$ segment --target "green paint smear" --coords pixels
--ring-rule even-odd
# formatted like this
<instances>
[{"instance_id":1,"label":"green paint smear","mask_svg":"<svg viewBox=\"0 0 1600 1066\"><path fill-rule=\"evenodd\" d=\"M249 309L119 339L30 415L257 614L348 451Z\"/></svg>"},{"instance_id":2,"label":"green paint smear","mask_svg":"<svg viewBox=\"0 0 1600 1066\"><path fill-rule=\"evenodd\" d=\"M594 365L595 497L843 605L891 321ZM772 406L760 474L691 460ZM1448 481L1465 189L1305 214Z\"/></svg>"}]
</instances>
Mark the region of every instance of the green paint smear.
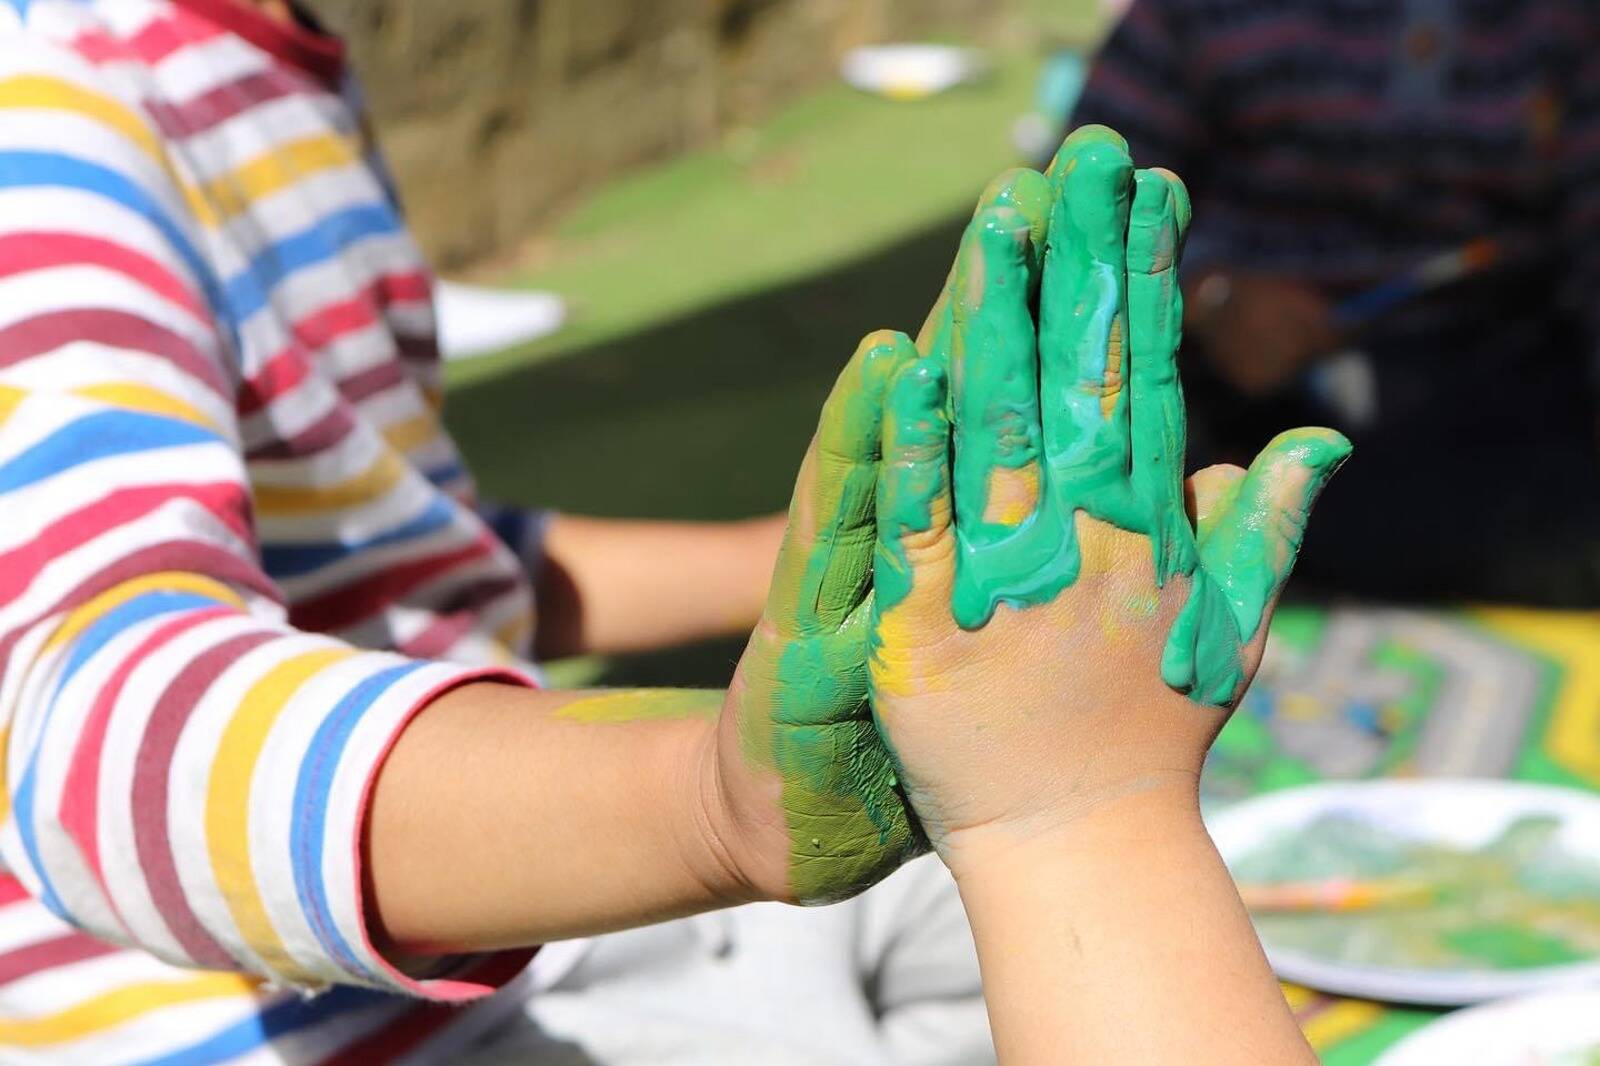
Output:
<instances>
[{"instance_id":1,"label":"green paint smear","mask_svg":"<svg viewBox=\"0 0 1600 1066\"><path fill-rule=\"evenodd\" d=\"M758 769L776 769L782 780L782 803L791 841L791 887L797 899L807 903L832 902L861 892L927 847L900 790L893 763L875 728L866 697L866 646L864 593L826 564L833 547L824 540L813 549L806 568L806 587L829 591L813 606L815 620L854 594L859 608L833 628L814 630L784 641L774 654L761 647L747 667L741 712L748 726L760 722L769 734L755 745L746 743L745 758ZM588 724L617 725L647 721L712 720L722 714L728 694L715 690L614 690L581 697L555 710L554 717ZM759 730L745 728L746 741ZM776 673L767 669L776 658Z\"/></svg>"},{"instance_id":2,"label":"green paint smear","mask_svg":"<svg viewBox=\"0 0 1600 1066\"><path fill-rule=\"evenodd\" d=\"M952 615L964 629L981 628L1002 602L1018 608L1051 602L1081 575L1078 513L1150 539L1157 584L1186 578L1190 592L1169 636L1161 666L1164 682L1202 703L1225 706L1235 703L1246 682L1242 657L1299 551L1307 510L1350 450L1348 440L1330 430L1299 430L1276 439L1198 533L1188 517L1184 497L1185 411L1175 358L1181 336L1182 304L1176 269L1190 209L1181 183L1158 171L1134 171L1123 138L1103 127L1084 127L1069 138L1047 176L1021 170L1005 175L967 231L953 276L950 297L922 339L934 361L949 365L955 409L954 491L958 553ZM1039 505L1019 523L990 520L988 504L997 471L1036 471ZM928 529L921 516L947 487L931 482L895 493L905 513L893 517L902 532ZM911 574L891 549L876 578L881 610L904 597ZM938 437L912 388L902 418L922 421Z\"/></svg>"},{"instance_id":3,"label":"green paint smear","mask_svg":"<svg viewBox=\"0 0 1600 1066\"><path fill-rule=\"evenodd\" d=\"M1273 443L1225 513L1196 538L1183 505L1183 404L1173 359L1182 316L1174 266L1189 210L1180 184L1148 171L1135 178L1120 137L1093 127L1070 138L1051 177L1020 169L1004 174L985 191L953 272L919 340L927 359L901 334L876 334L863 342L826 404L813 450L808 497L797 497L764 624L753 638L743 666L740 717L746 758L778 771L791 847L791 888L803 902L824 902L855 894L928 845L904 794L894 756L873 722L866 669L875 616L906 598L913 578L901 538L932 527L935 503L950 490L944 471L949 448L948 373L967 373L956 441L959 556L952 610L959 625L981 627L1002 601L1021 606L1050 601L1079 576L1075 518L1079 511L1151 538L1159 581L1189 577L1191 597L1173 631L1162 675L1205 702L1228 703L1243 685L1240 654L1292 563L1309 501L1349 448L1337 434L1313 430ZM1040 507L1019 526L983 522L992 470L1039 466ZM1132 346L1132 375L1107 412L1100 404L1109 352L1124 353ZM1285 461L1307 471L1301 497L1283 509L1272 496ZM1045 352L1088 353L1077 364L1048 357L1036 371L1035 334ZM895 436L896 461L880 471L880 429ZM1060 417L1038 430L1041 397Z\"/></svg>"},{"instance_id":4,"label":"green paint smear","mask_svg":"<svg viewBox=\"0 0 1600 1066\"><path fill-rule=\"evenodd\" d=\"M655 720L714 719L721 713L726 694L716 690L663 689L659 690L620 690L583 697L556 709L554 717L592 724L619 724Z\"/></svg>"},{"instance_id":5,"label":"green paint smear","mask_svg":"<svg viewBox=\"0 0 1600 1066\"><path fill-rule=\"evenodd\" d=\"M1590 957L1588 953L1574 949L1568 942L1556 935L1513 925L1500 924L1453 931L1441 938L1447 948L1467 958L1474 959L1493 969L1515 969L1548 966L1584 961Z\"/></svg>"},{"instance_id":6,"label":"green paint smear","mask_svg":"<svg viewBox=\"0 0 1600 1066\"><path fill-rule=\"evenodd\" d=\"M1332 813L1265 843L1236 862L1233 873L1243 883L1262 885L1352 880L1422 885L1432 894L1425 905L1379 907L1351 912L1263 913L1254 916L1263 941L1276 948L1297 950L1342 963L1426 970L1514 970L1575 962L1600 956L1600 866L1567 851L1559 842L1560 819L1536 814L1515 820L1493 840L1471 849L1407 838L1371 821Z\"/></svg>"},{"instance_id":7,"label":"green paint smear","mask_svg":"<svg viewBox=\"0 0 1600 1066\"><path fill-rule=\"evenodd\" d=\"M884 397L898 370L917 356L904 334L869 335L841 376L824 409L809 464L811 478L791 509L790 531L776 569L767 620L753 638L742 669L741 718L745 755L753 765L775 768L782 782L781 800L790 838L790 881L795 898L807 903L827 903L859 893L926 848L927 842L903 794L891 755L876 729L867 696L867 658L880 434Z\"/></svg>"}]
</instances>

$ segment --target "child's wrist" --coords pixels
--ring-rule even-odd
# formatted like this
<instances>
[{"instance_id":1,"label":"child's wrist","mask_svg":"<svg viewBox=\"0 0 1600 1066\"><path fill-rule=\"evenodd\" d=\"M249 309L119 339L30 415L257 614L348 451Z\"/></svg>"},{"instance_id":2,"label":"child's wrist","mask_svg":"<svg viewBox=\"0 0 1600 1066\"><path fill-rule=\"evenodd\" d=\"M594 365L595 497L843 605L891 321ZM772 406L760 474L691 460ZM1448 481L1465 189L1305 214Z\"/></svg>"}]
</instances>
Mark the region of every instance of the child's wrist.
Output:
<instances>
[{"instance_id":1,"label":"child's wrist","mask_svg":"<svg viewBox=\"0 0 1600 1066\"><path fill-rule=\"evenodd\" d=\"M782 824L777 779L769 781L746 766L739 751L729 751L729 720L709 723L683 755L684 779L688 790L683 801L690 827L683 844L685 858L715 899L726 905L783 899L787 896L787 835Z\"/></svg>"},{"instance_id":2,"label":"child's wrist","mask_svg":"<svg viewBox=\"0 0 1600 1066\"><path fill-rule=\"evenodd\" d=\"M1118 864L1152 848L1165 849L1169 844L1207 834L1200 819L1196 775L1185 770L1146 774L1100 790L1096 795L1044 807L1023 816L951 831L938 842L937 851L958 882L966 886L1010 878L1020 871L1062 863Z\"/></svg>"}]
</instances>

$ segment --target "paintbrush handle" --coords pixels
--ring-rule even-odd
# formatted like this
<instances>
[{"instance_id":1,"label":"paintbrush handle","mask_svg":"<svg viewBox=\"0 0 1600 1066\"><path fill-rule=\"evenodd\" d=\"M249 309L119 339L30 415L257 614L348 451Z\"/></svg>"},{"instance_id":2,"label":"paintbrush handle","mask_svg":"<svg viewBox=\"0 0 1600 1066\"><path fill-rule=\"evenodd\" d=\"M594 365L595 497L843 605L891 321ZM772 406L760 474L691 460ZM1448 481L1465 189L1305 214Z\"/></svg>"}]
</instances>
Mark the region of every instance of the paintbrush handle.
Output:
<instances>
[{"instance_id":1,"label":"paintbrush handle","mask_svg":"<svg viewBox=\"0 0 1600 1066\"><path fill-rule=\"evenodd\" d=\"M1334 881L1239 885L1241 896L1249 910L1261 913L1342 912L1376 909L1382 907L1418 905L1431 902L1436 894L1425 886L1407 883L1336 880Z\"/></svg>"},{"instance_id":2,"label":"paintbrush handle","mask_svg":"<svg viewBox=\"0 0 1600 1066\"><path fill-rule=\"evenodd\" d=\"M1428 292L1438 289L1486 269L1500 258L1500 248L1493 240L1482 239L1433 256L1389 280L1343 300L1334 309L1335 322L1342 328L1348 330Z\"/></svg>"}]
</instances>

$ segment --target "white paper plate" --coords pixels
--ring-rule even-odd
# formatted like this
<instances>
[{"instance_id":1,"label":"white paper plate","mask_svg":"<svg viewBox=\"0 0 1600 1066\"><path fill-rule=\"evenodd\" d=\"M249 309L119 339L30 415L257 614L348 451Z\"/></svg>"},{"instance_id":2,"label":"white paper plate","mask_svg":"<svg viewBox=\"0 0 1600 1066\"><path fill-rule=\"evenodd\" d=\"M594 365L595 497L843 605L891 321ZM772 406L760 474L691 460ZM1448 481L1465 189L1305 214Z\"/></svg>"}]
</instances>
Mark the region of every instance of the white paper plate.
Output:
<instances>
[{"instance_id":1,"label":"white paper plate","mask_svg":"<svg viewBox=\"0 0 1600 1066\"><path fill-rule=\"evenodd\" d=\"M1562 819L1559 842L1567 852L1600 861L1600 796L1571 789L1515 782L1484 780L1419 779L1320 784L1271 793L1208 814L1208 825L1224 859L1231 865L1273 839L1335 811L1369 819L1391 831L1460 848L1484 846L1519 816L1550 814ZM1438 1006L1456 1006L1552 990L1600 985L1600 960L1520 970L1474 969L1443 970L1378 967L1339 962L1293 949L1279 948L1263 940L1275 972L1283 979L1336 994L1387 1001Z\"/></svg>"},{"instance_id":2,"label":"white paper plate","mask_svg":"<svg viewBox=\"0 0 1600 1066\"><path fill-rule=\"evenodd\" d=\"M894 44L853 49L843 58L842 71L843 78L855 88L896 99L917 99L945 91L978 76L985 67L981 55L973 50L953 46L930 44Z\"/></svg>"},{"instance_id":3,"label":"white paper plate","mask_svg":"<svg viewBox=\"0 0 1600 1066\"><path fill-rule=\"evenodd\" d=\"M1564 1066L1583 1053L1600 1047L1600 989L1551 993L1487 1004L1441 1018L1403 1040L1378 1059L1374 1066L1545 1066Z\"/></svg>"},{"instance_id":4,"label":"white paper plate","mask_svg":"<svg viewBox=\"0 0 1600 1066\"><path fill-rule=\"evenodd\" d=\"M544 292L493 289L440 280L436 287L435 298L441 354L448 361L468 359L505 350L540 338L554 332L564 324L568 313L560 297Z\"/></svg>"}]
</instances>

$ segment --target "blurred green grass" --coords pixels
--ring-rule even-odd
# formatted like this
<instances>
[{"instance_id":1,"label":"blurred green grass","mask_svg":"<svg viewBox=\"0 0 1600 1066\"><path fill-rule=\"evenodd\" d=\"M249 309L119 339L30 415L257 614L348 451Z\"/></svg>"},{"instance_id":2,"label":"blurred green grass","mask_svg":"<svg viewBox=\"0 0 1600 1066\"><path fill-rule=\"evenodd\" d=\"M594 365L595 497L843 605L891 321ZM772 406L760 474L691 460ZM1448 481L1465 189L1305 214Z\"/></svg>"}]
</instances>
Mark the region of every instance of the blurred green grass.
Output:
<instances>
[{"instance_id":1,"label":"blurred green grass","mask_svg":"<svg viewBox=\"0 0 1600 1066\"><path fill-rule=\"evenodd\" d=\"M1030 105L1039 63L1031 57L1010 56L995 64L984 80L923 101L897 103L856 92L841 84L814 93L758 125L733 132L714 150L699 152L599 186L541 240L533 253L541 265L507 271L500 283L556 291L569 300L575 316L567 331L541 342L451 368L452 385L479 381L534 362L577 354L587 347L661 321L799 279L854 259L965 208L992 174L1016 162L1010 124Z\"/></svg>"},{"instance_id":2,"label":"blurred green grass","mask_svg":"<svg viewBox=\"0 0 1600 1066\"><path fill-rule=\"evenodd\" d=\"M825 89L716 148L605 184L558 225L539 266L511 271L498 282L554 290L570 300L577 316L566 331L533 345L450 368L446 419L486 497L578 513L621 516L731 518L784 507L802 454L830 384L865 332L884 327L915 331L940 287L971 206L990 176L1018 162L1010 141L1011 123L1031 105L1037 61L1015 57L999 61L984 81L923 101L896 104L840 87ZM591 683L602 666L608 684L725 684L739 646L721 644L602 664L567 664L558 681Z\"/></svg>"},{"instance_id":3,"label":"blurred green grass","mask_svg":"<svg viewBox=\"0 0 1600 1066\"><path fill-rule=\"evenodd\" d=\"M897 104L838 86L823 90L712 150L618 179L599 189L557 227L546 266L512 273L505 283L551 289L571 300L577 317L569 328L536 344L450 368L447 419L487 494L506 500L602 514L727 517L781 507L826 388L864 333L881 326L915 331L941 282L970 206L990 176L1016 162L1010 124L1029 106L1038 63L1029 56L998 61L985 81L922 101Z\"/></svg>"}]
</instances>

